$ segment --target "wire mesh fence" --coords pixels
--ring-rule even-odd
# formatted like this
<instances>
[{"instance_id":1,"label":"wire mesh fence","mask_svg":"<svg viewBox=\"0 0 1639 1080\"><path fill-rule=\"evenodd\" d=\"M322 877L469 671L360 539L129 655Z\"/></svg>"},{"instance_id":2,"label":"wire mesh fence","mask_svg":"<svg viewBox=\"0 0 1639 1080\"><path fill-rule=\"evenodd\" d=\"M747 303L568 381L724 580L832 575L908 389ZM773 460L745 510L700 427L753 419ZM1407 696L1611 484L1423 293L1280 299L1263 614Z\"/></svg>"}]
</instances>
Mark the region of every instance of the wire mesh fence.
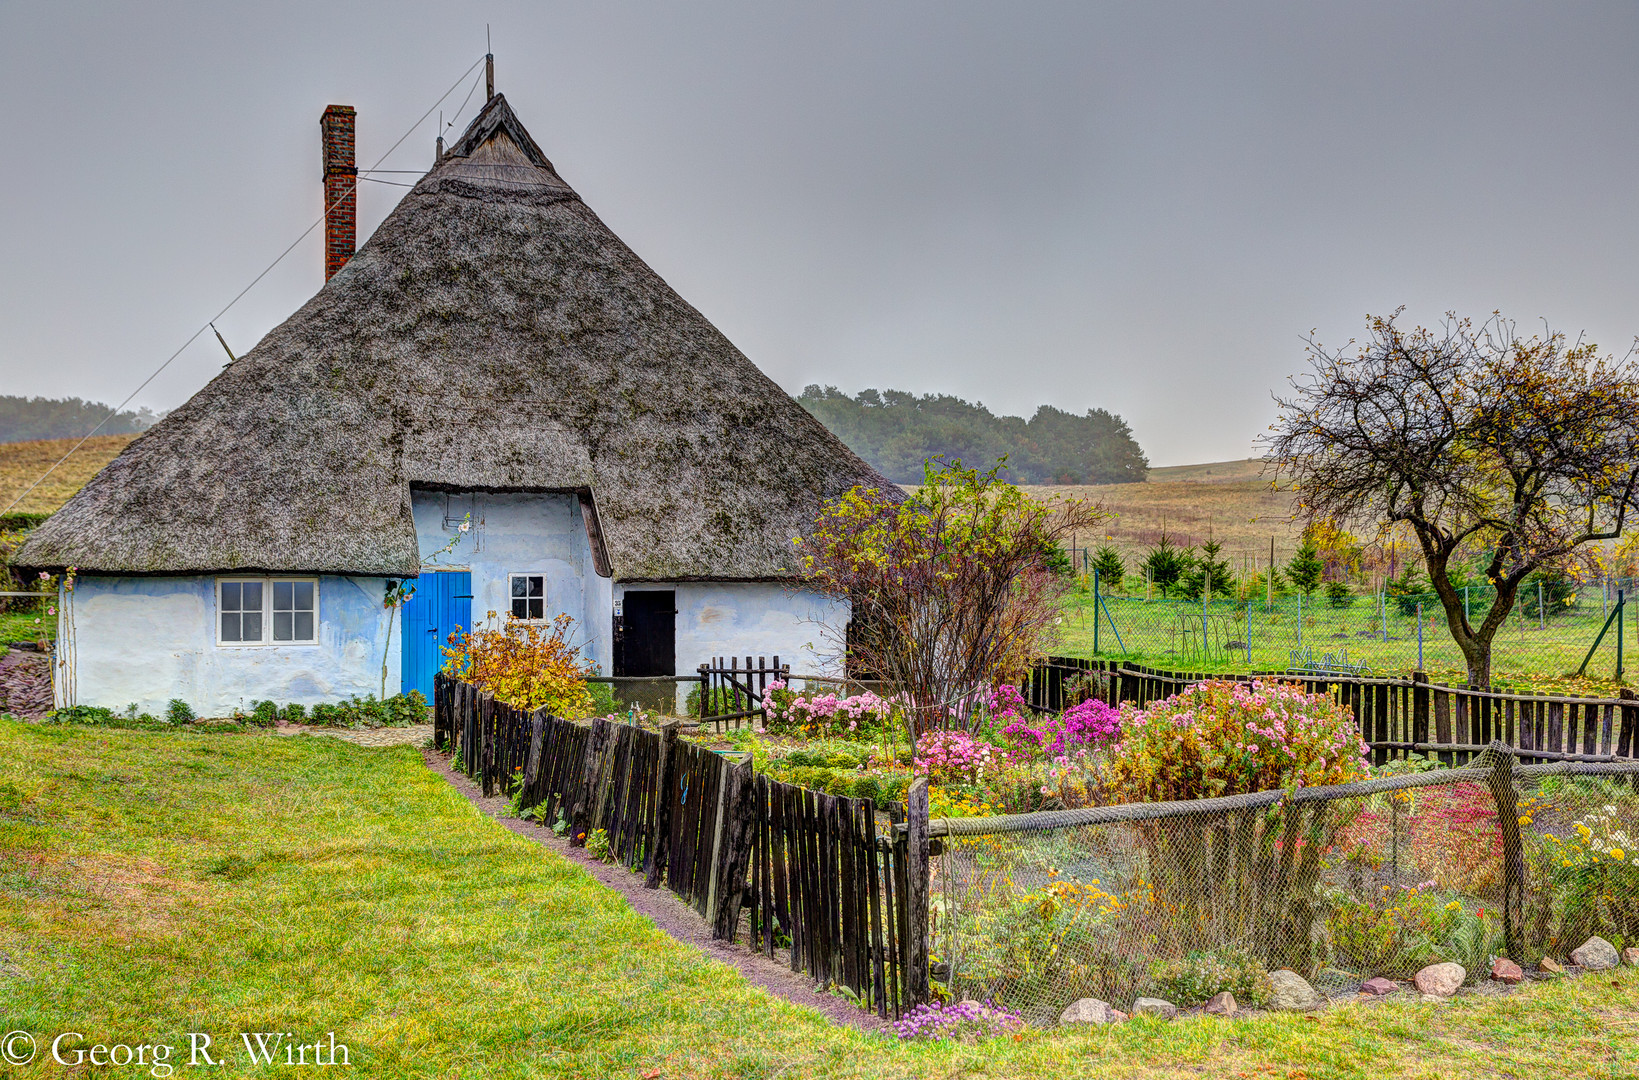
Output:
<instances>
[{"instance_id":1,"label":"wire mesh fence","mask_svg":"<svg viewBox=\"0 0 1639 1080\"><path fill-rule=\"evenodd\" d=\"M1087 576L1066 600L1065 643L1091 655L1124 656L1161 665L1220 668L1257 667L1382 675L1417 670L1461 675L1467 662L1452 637L1444 607L1435 592L1396 594L1381 590L1368 595L1319 588L1311 595L1270 596L1265 592L1189 599L1152 588L1118 594L1102 588L1095 576ZM1627 605L1639 580L1610 578L1575 587L1563 583L1527 582L1511 606L1493 644L1493 672L1499 675L1567 675L1581 670L1595 678L1620 678L1639 647L1639 621ZM1476 627L1490 610L1497 594L1489 585L1459 589L1467 619Z\"/></svg>"},{"instance_id":2,"label":"wire mesh fence","mask_svg":"<svg viewBox=\"0 0 1639 1080\"><path fill-rule=\"evenodd\" d=\"M931 882L935 968L954 997L996 1001L1041 1024L1055 1021L1063 1007L1085 996L1121 1004L1149 994L1188 1008L1227 988L1243 1006L1262 1004L1271 991L1267 973L1283 966L1306 976L1323 993L1353 995L1370 976L1408 977L1435 959L1454 961L1482 977L1492 956L1507 955L1523 962L1567 953L1595 933L1620 946L1639 944L1639 874L1630 845L1639 834L1639 763L1520 765L1495 748L1462 769L1435 769L1339 787L1262 793L1183 803L1117 805L1002 818L935 820L931 829L944 837Z\"/></svg>"}]
</instances>

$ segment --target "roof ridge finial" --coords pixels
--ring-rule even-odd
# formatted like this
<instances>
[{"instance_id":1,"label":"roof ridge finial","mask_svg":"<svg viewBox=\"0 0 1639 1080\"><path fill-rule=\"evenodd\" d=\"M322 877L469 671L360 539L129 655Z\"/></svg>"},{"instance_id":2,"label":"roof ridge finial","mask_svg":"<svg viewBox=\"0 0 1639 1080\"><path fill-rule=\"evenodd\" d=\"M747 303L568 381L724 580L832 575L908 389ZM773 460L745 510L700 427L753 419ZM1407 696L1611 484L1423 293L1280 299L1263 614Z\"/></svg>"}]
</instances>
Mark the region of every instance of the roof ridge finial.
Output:
<instances>
[{"instance_id":1,"label":"roof ridge finial","mask_svg":"<svg viewBox=\"0 0 1639 1080\"><path fill-rule=\"evenodd\" d=\"M490 26L486 23L486 101L492 100L495 95L493 54L490 39Z\"/></svg>"}]
</instances>

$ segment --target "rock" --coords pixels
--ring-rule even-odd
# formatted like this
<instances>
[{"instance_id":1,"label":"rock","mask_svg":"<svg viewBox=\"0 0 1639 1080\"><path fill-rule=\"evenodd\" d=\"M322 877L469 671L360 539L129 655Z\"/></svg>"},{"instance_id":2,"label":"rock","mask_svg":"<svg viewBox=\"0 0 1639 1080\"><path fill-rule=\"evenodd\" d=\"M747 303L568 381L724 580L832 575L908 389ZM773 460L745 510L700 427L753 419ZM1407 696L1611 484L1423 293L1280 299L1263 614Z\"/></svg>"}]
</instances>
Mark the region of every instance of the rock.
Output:
<instances>
[{"instance_id":1,"label":"rock","mask_svg":"<svg viewBox=\"0 0 1639 1080\"><path fill-rule=\"evenodd\" d=\"M1205 1014L1232 1017L1238 1014L1238 1005L1231 993L1224 991L1215 995L1205 1003L1204 1010Z\"/></svg>"},{"instance_id":2,"label":"rock","mask_svg":"<svg viewBox=\"0 0 1639 1080\"><path fill-rule=\"evenodd\" d=\"M1611 943L1600 937L1595 936L1589 938L1585 943L1572 952L1570 958L1573 963L1589 971L1600 971L1612 969L1618 966L1620 958L1616 949Z\"/></svg>"},{"instance_id":3,"label":"rock","mask_svg":"<svg viewBox=\"0 0 1639 1080\"><path fill-rule=\"evenodd\" d=\"M1546 974L1565 974L1565 968L1557 962L1550 958L1545 957L1539 961L1537 966L1539 972Z\"/></svg>"},{"instance_id":4,"label":"rock","mask_svg":"<svg viewBox=\"0 0 1639 1080\"><path fill-rule=\"evenodd\" d=\"M1283 969L1268 973L1273 992L1269 1004L1270 1009L1277 1011L1312 1011L1324 1007L1326 1001L1305 979L1293 972Z\"/></svg>"},{"instance_id":5,"label":"rock","mask_svg":"<svg viewBox=\"0 0 1639 1080\"><path fill-rule=\"evenodd\" d=\"M1447 999L1454 995L1466 979L1467 975L1466 969L1455 963L1445 962L1427 966L1416 973L1413 980L1418 990L1425 994Z\"/></svg>"},{"instance_id":6,"label":"rock","mask_svg":"<svg viewBox=\"0 0 1639 1080\"><path fill-rule=\"evenodd\" d=\"M1177 1006L1163 999L1147 997L1140 997L1134 1001L1131 1012L1135 1015L1156 1015L1168 1020L1177 1016L1178 1012Z\"/></svg>"},{"instance_id":7,"label":"rock","mask_svg":"<svg viewBox=\"0 0 1639 1080\"><path fill-rule=\"evenodd\" d=\"M1492 979L1509 984L1518 984L1523 980L1524 976L1522 969L1511 960L1505 957L1499 957L1493 960L1490 974Z\"/></svg>"},{"instance_id":8,"label":"rock","mask_svg":"<svg viewBox=\"0 0 1639 1080\"><path fill-rule=\"evenodd\" d=\"M1060 1017L1060 1024L1104 1024L1116 1022L1120 1019L1126 1019L1125 1015L1114 1009L1106 1002L1093 998L1082 998L1072 1003L1063 1010Z\"/></svg>"},{"instance_id":9,"label":"rock","mask_svg":"<svg viewBox=\"0 0 1639 1080\"><path fill-rule=\"evenodd\" d=\"M1373 996L1382 996L1396 992L1399 988L1398 983L1392 980L1380 976L1366 980L1360 987L1361 992Z\"/></svg>"},{"instance_id":10,"label":"rock","mask_svg":"<svg viewBox=\"0 0 1639 1080\"><path fill-rule=\"evenodd\" d=\"M1630 966L1639 966L1639 948L1633 947L1623 949L1622 955L1624 963Z\"/></svg>"}]
</instances>

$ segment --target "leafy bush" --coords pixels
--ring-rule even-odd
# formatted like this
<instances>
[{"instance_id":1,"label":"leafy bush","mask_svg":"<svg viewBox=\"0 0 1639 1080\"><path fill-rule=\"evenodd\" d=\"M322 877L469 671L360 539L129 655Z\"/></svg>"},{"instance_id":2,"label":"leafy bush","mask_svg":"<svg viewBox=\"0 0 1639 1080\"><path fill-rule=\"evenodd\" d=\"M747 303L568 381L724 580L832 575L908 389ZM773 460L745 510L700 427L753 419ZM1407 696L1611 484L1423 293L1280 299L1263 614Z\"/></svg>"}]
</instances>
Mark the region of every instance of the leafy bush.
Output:
<instances>
[{"instance_id":1,"label":"leafy bush","mask_svg":"<svg viewBox=\"0 0 1639 1080\"><path fill-rule=\"evenodd\" d=\"M1297 686L1259 681L1250 683L1214 681L1197 684L1144 710L1125 704L1121 712L1122 738L1111 751L1104 766L1107 788L1116 801L1151 802L1206 798L1291 787L1342 784L1367 777L1366 747L1348 710L1325 696L1308 694Z\"/></svg>"},{"instance_id":2,"label":"leafy bush","mask_svg":"<svg viewBox=\"0 0 1639 1080\"><path fill-rule=\"evenodd\" d=\"M1157 995L1179 1006L1187 1007L1203 1003L1222 991L1231 993L1238 1003L1261 1007L1272 996L1272 986L1260 963L1244 952L1233 948L1207 952L1191 952L1182 959L1155 963L1151 968L1150 976Z\"/></svg>"},{"instance_id":3,"label":"leafy bush","mask_svg":"<svg viewBox=\"0 0 1639 1080\"><path fill-rule=\"evenodd\" d=\"M567 637L574 620L562 613L548 625L508 619L499 628L479 629L463 634L451 634L449 647L445 648L445 673L469 682L516 708L532 710L543 706L562 718L581 718L592 714L596 707L585 680L596 673L591 663L579 656L578 647L569 645Z\"/></svg>"},{"instance_id":4,"label":"leafy bush","mask_svg":"<svg viewBox=\"0 0 1639 1080\"><path fill-rule=\"evenodd\" d=\"M312 706L310 722L316 726L356 728L407 727L428 722L428 706L425 699L417 690L381 701L371 695L350 698L340 703L320 703Z\"/></svg>"},{"instance_id":5,"label":"leafy bush","mask_svg":"<svg viewBox=\"0 0 1639 1080\"><path fill-rule=\"evenodd\" d=\"M586 853L593 858L605 860L611 858L611 843L607 832L603 829L599 828L592 830L586 839L585 846Z\"/></svg>"},{"instance_id":6,"label":"leafy bush","mask_svg":"<svg viewBox=\"0 0 1639 1080\"><path fill-rule=\"evenodd\" d=\"M1439 949L1461 926L1464 914L1460 901L1442 901L1437 894L1415 887L1395 890L1385 886L1375 902L1339 897L1324 921L1329 940L1342 959L1353 963L1360 972L1407 978L1422 967L1441 958Z\"/></svg>"},{"instance_id":7,"label":"leafy bush","mask_svg":"<svg viewBox=\"0 0 1639 1080\"><path fill-rule=\"evenodd\" d=\"M304 723L307 717L306 708L298 703L288 703L281 712L280 717L285 723L294 725Z\"/></svg>"},{"instance_id":8,"label":"leafy bush","mask_svg":"<svg viewBox=\"0 0 1639 1080\"><path fill-rule=\"evenodd\" d=\"M187 702L179 698L173 698L168 703L166 714L166 720L173 724L183 724L191 722L197 718L194 711Z\"/></svg>"},{"instance_id":9,"label":"leafy bush","mask_svg":"<svg viewBox=\"0 0 1639 1080\"><path fill-rule=\"evenodd\" d=\"M279 709L275 702L268 700L263 700L254 703L248 721L258 727L271 727L277 724L279 717Z\"/></svg>"},{"instance_id":10,"label":"leafy bush","mask_svg":"<svg viewBox=\"0 0 1639 1080\"><path fill-rule=\"evenodd\" d=\"M718 716L740 711L736 705L733 692L727 687L714 687L710 692L708 703L710 715ZM685 711L686 715L699 717L700 713L702 690L697 682L688 692L685 702Z\"/></svg>"}]
</instances>

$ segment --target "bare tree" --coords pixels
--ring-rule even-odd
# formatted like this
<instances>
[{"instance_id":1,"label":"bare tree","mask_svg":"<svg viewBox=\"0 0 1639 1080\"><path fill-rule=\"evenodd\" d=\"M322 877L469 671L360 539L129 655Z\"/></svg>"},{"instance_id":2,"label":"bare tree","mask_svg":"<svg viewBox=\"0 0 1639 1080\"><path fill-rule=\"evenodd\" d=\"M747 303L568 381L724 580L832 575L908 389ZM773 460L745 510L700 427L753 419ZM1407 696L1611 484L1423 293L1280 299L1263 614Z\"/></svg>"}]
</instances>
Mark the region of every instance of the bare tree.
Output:
<instances>
[{"instance_id":1,"label":"bare tree","mask_svg":"<svg viewBox=\"0 0 1639 1080\"><path fill-rule=\"evenodd\" d=\"M985 473L936 460L928 465L925 483L903 504L883 498L879 492L856 488L823 509L812 536L800 542L809 581L852 605L853 619L846 645L851 662L885 680L908 700L910 735L913 741L925 730L968 726L977 697L1000 678L1016 677L1054 641L1061 612L1059 600L1070 579L1059 541L1077 530L1085 532L1108 516L1100 508L1080 500L1037 501L997 477L998 468Z\"/></svg>"},{"instance_id":2,"label":"bare tree","mask_svg":"<svg viewBox=\"0 0 1639 1080\"><path fill-rule=\"evenodd\" d=\"M1472 684L1490 686L1492 641L1514 604L1521 581L1536 568L1564 564L1580 546L1620 537L1639 485L1639 382L1630 352L1621 360L1599 355L1595 345L1549 332L1525 340L1497 313L1479 327L1450 313L1438 331L1397 327L1401 309L1388 317L1369 317L1366 341L1331 350L1309 337L1310 373L1293 380L1294 395L1276 398L1281 417L1263 440L1272 470L1294 482L1297 512L1306 519L1378 524L1380 529L1407 528L1414 534ZM1447 575L1454 557L1477 555L1496 595L1476 626L1465 612L1461 591Z\"/></svg>"}]
</instances>

